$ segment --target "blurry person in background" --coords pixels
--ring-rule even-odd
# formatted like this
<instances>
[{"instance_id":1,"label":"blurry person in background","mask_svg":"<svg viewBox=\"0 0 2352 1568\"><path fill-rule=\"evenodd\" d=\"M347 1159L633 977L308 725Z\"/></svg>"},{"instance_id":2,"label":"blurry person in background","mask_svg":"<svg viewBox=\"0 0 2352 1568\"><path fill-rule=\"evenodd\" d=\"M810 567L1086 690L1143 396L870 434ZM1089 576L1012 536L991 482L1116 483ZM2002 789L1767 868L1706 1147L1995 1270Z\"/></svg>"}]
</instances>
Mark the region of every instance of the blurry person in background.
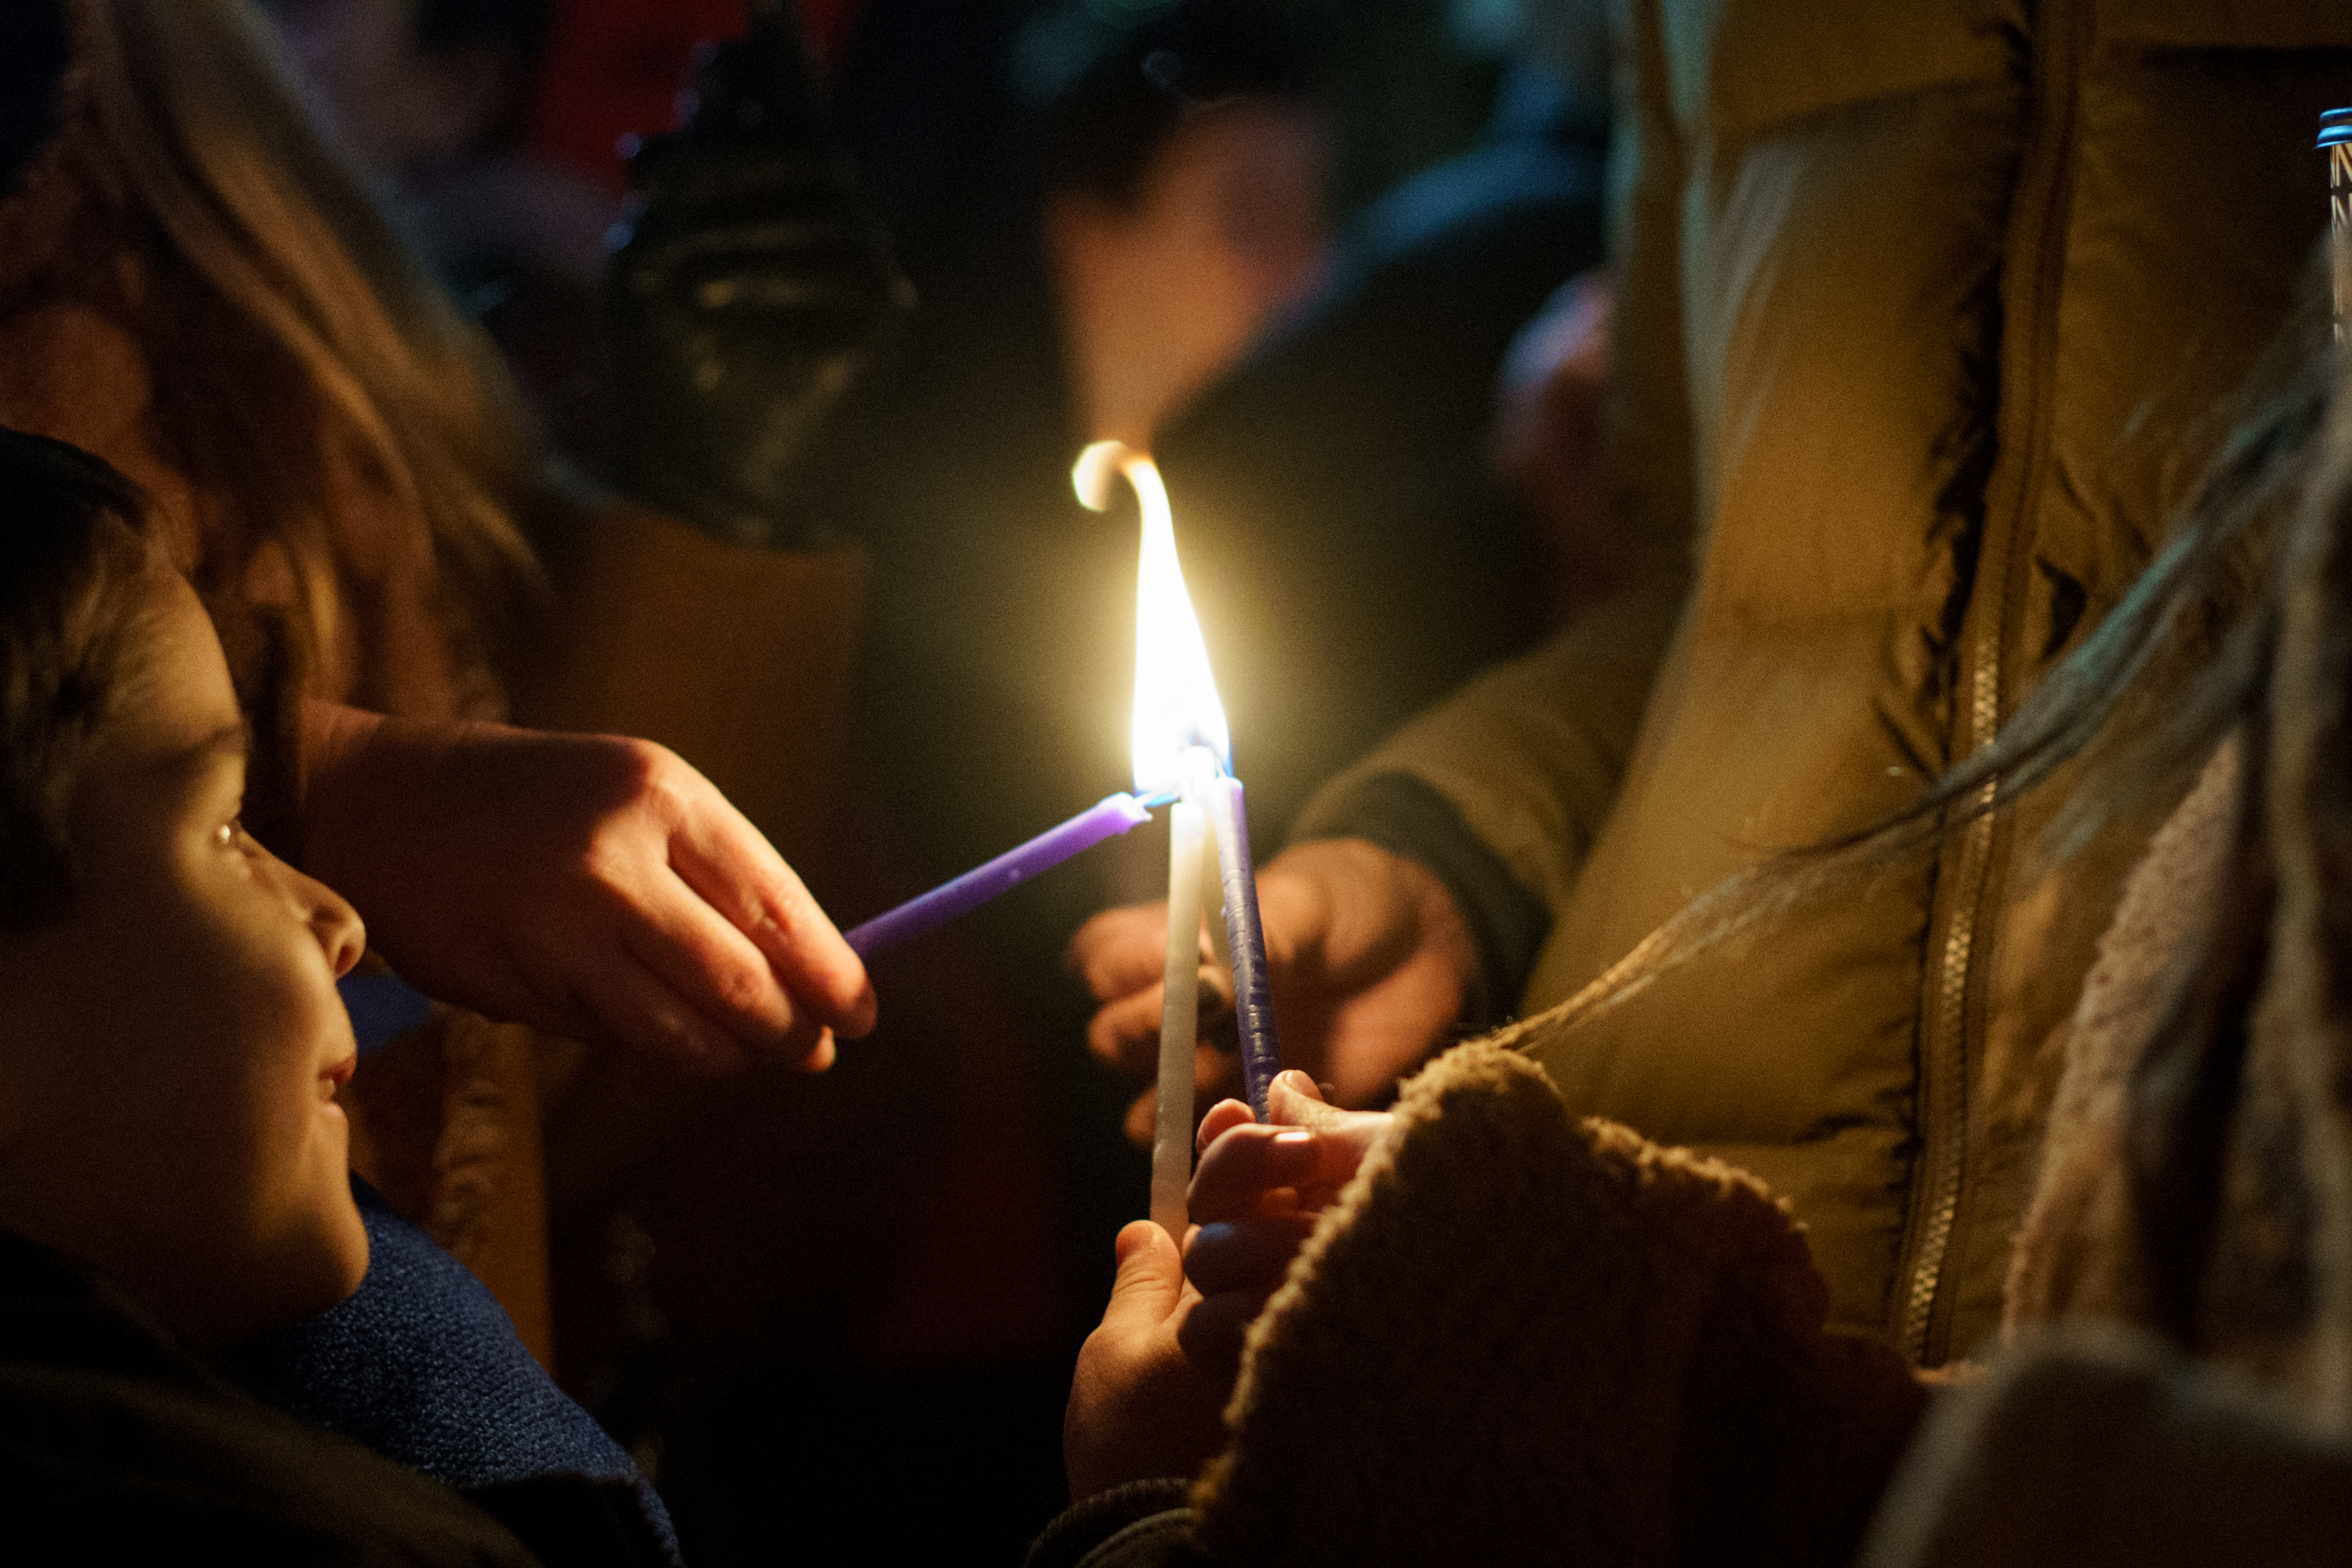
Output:
<instances>
[{"instance_id":1,"label":"blurry person in background","mask_svg":"<svg viewBox=\"0 0 2352 1568\"><path fill-rule=\"evenodd\" d=\"M1616 544L1585 463L1536 476L1496 468L1496 391L1513 340L1570 279L1601 263L1610 66L1597 0L1461 1L1446 16L1459 47L1491 59L1499 76L1486 125L1473 144L1388 188L1339 230L1323 287L1277 319L1230 370L1169 413L1153 443L1177 510L1186 571L1218 668L1259 842L1278 844L1317 782L1480 667L1534 645L1559 609L1607 587ZM1542 518L1566 509L1582 517L1572 549L1559 550ZM1554 431L1564 454L1591 449L1590 421Z\"/></svg>"},{"instance_id":2,"label":"blurry person in background","mask_svg":"<svg viewBox=\"0 0 2352 1568\"><path fill-rule=\"evenodd\" d=\"M531 77L548 36L553 0L266 0L265 5L307 78L320 91L347 148L367 166L404 183L424 184L449 167L517 143Z\"/></svg>"},{"instance_id":3,"label":"blurry person in background","mask_svg":"<svg viewBox=\"0 0 2352 1568\"><path fill-rule=\"evenodd\" d=\"M1103 7L1071 5L1039 20L1022 42L1025 84L1043 105L1044 228L1083 436L1147 447L1165 416L1222 374L1258 340L1273 318L1299 305L1325 282L1330 255L1324 207L1328 134L1303 47L1276 8L1243 0L1182 0L1112 21Z\"/></svg>"},{"instance_id":4,"label":"blurry person in background","mask_svg":"<svg viewBox=\"0 0 2352 1568\"><path fill-rule=\"evenodd\" d=\"M1601 423L1610 358L1614 295L1605 268L1595 268L1563 285L1539 314L1515 336L1501 367L1487 452L1492 472L1519 505L1544 567L1547 625L1561 625L1579 604L1613 586L1638 561L1626 531L1614 525L1600 468Z\"/></svg>"},{"instance_id":5,"label":"blurry person in background","mask_svg":"<svg viewBox=\"0 0 2352 1568\"><path fill-rule=\"evenodd\" d=\"M599 306L610 231L622 216L622 190L539 151L529 141L534 87L556 26L555 0L266 0L266 6L340 140L374 179L378 195L425 252L463 312L482 323L498 343L535 420L558 451L602 473L610 417ZM668 117L642 130L667 129ZM681 82L686 61L672 62Z\"/></svg>"}]
</instances>

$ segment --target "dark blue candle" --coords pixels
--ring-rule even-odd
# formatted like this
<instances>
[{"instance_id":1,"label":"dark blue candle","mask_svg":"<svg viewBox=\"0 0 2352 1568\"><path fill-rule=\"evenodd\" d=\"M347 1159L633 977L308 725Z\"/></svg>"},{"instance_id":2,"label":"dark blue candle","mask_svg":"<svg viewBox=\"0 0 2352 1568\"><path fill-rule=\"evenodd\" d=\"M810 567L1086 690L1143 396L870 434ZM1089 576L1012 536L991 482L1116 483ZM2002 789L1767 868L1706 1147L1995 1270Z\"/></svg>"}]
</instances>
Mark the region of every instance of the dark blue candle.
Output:
<instances>
[{"instance_id":1,"label":"dark blue candle","mask_svg":"<svg viewBox=\"0 0 2352 1568\"><path fill-rule=\"evenodd\" d=\"M1266 958L1255 881L1241 784L1228 773L1208 783L1200 799L1208 816L1217 848L1245 1092L1252 1111L1261 1124L1268 1118L1267 1098L1272 1079L1282 1068L1268 987Z\"/></svg>"}]
</instances>

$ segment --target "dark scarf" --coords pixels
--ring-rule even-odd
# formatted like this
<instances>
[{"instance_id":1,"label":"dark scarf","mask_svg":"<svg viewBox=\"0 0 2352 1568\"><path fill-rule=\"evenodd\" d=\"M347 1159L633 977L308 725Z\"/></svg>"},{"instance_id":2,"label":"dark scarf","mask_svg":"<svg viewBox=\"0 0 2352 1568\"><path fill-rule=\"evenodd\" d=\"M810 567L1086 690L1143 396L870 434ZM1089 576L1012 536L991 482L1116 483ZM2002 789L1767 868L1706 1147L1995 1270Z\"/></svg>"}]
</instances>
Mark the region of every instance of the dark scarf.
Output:
<instances>
[{"instance_id":1,"label":"dark scarf","mask_svg":"<svg viewBox=\"0 0 2352 1568\"><path fill-rule=\"evenodd\" d=\"M551 1560L677 1565L677 1540L664 1504L629 1455L555 1385L530 1357L490 1291L355 1176L352 1184L371 1242L367 1275L354 1296L317 1317L243 1344L226 1356L233 1373L268 1402L466 1493Z\"/></svg>"}]
</instances>

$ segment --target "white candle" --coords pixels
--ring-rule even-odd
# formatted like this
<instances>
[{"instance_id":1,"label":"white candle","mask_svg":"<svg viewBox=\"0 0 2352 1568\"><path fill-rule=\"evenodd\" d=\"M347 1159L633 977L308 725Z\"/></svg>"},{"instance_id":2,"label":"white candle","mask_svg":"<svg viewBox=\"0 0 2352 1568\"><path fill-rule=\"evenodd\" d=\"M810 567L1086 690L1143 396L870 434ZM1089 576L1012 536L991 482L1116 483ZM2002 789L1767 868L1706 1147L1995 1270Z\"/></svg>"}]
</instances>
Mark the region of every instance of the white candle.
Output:
<instances>
[{"instance_id":1,"label":"white candle","mask_svg":"<svg viewBox=\"0 0 2352 1568\"><path fill-rule=\"evenodd\" d=\"M1231 975L1234 963L1228 918L1225 910L1220 845L1217 835L1212 827L1205 848L1203 869L1204 885L1203 904L1215 966Z\"/></svg>"},{"instance_id":2,"label":"white candle","mask_svg":"<svg viewBox=\"0 0 2352 1568\"><path fill-rule=\"evenodd\" d=\"M1179 566L1166 491L1150 459L1115 442L1101 442L1084 450L1071 476L1081 500L1098 510L1108 507L1113 476L1124 474L1138 497L1141 526L1137 598L1137 667L1130 738L1133 775L1139 797L1179 797L1171 814L1171 868L1150 1215L1181 1248L1184 1235L1193 1129L1193 1073L1198 1034L1198 984L1204 870L1210 849L1209 818L1231 742L1202 636Z\"/></svg>"},{"instance_id":3,"label":"white candle","mask_svg":"<svg viewBox=\"0 0 2352 1568\"><path fill-rule=\"evenodd\" d=\"M1204 812L1190 795L1171 806L1168 921L1150 1215L1181 1250L1188 1223L1187 1198L1192 1156L1194 1067L1198 1016L1198 979L1203 851L1207 837Z\"/></svg>"}]
</instances>

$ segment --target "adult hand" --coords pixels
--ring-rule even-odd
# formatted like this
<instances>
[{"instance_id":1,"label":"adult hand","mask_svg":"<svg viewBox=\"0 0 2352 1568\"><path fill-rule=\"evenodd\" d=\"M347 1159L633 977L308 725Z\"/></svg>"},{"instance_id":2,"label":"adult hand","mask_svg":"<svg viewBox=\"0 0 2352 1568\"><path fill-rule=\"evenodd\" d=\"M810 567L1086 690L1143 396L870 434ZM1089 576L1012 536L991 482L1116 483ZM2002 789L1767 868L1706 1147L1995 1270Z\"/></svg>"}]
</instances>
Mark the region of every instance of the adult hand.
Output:
<instances>
[{"instance_id":1,"label":"adult hand","mask_svg":"<svg viewBox=\"0 0 2352 1568\"><path fill-rule=\"evenodd\" d=\"M794 1060L813 1071L831 1064L835 1032L853 1037L872 1027L876 1004L862 964L774 848L697 772L662 746L617 737L547 733L493 724L400 721L314 701L304 708L303 848L308 869L348 898L368 921L373 945L419 990L488 1016L589 1040L619 1039L700 1071L727 1072L762 1059Z\"/></svg>"},{"instance_id":2,"label":"adult hand","mask_svg":"<svg viewBox=\"0 0 2352 1568\"><path fill-rule=\"evenodd\" d=\"M1337 1104L1357 1107L1378 1099L1438 1044L1461 1010L1475 961L1469 933L1442 883L1424 867L1361 839L1309 842L1286 850L1258 871L1257 887L1267 953L1271 995L1285 1063L1331 1085ZM1167 918L1163 903L1108 910L1082 926L1068 950L1070 962L1101 1005L1088 1026L1088 1046L1097 1057L1146 1080L1156 1073ZM1215 1093L1238 1087L1238 1061L1228 1054L1202 1052L1197 1086ZM1128 1135L1140 1145L1150 1142L1153 1094L1148 1089L1128 1114ZM1231 1005L1225 977L1204 965L1202 994Z\"/></svg>"},{"instance_id":3,"label":"adult hand","mask_svg":"<svg viewBox=\"0 0 2352 1568\"><path fill-rule=\"evenodd\" d=\"M1196 1352L1237 1363L1246 1329L1277 1287L1323 1211L1354 1175L1362 1159L1393 1122L1389 1114L1340 1110L1328 1105L1306 1074L1293 1070L1279 1074L1269 1088L1269 1121L1257 1124L1244 1102L1228 1100L1212 1108L1199 1130L1202 1156L1187 1197L1193 1227L1184 1256L1185 1276L1207 1300L1223 1306L1194 1327Z\"/></svg>"}]
</instances>

